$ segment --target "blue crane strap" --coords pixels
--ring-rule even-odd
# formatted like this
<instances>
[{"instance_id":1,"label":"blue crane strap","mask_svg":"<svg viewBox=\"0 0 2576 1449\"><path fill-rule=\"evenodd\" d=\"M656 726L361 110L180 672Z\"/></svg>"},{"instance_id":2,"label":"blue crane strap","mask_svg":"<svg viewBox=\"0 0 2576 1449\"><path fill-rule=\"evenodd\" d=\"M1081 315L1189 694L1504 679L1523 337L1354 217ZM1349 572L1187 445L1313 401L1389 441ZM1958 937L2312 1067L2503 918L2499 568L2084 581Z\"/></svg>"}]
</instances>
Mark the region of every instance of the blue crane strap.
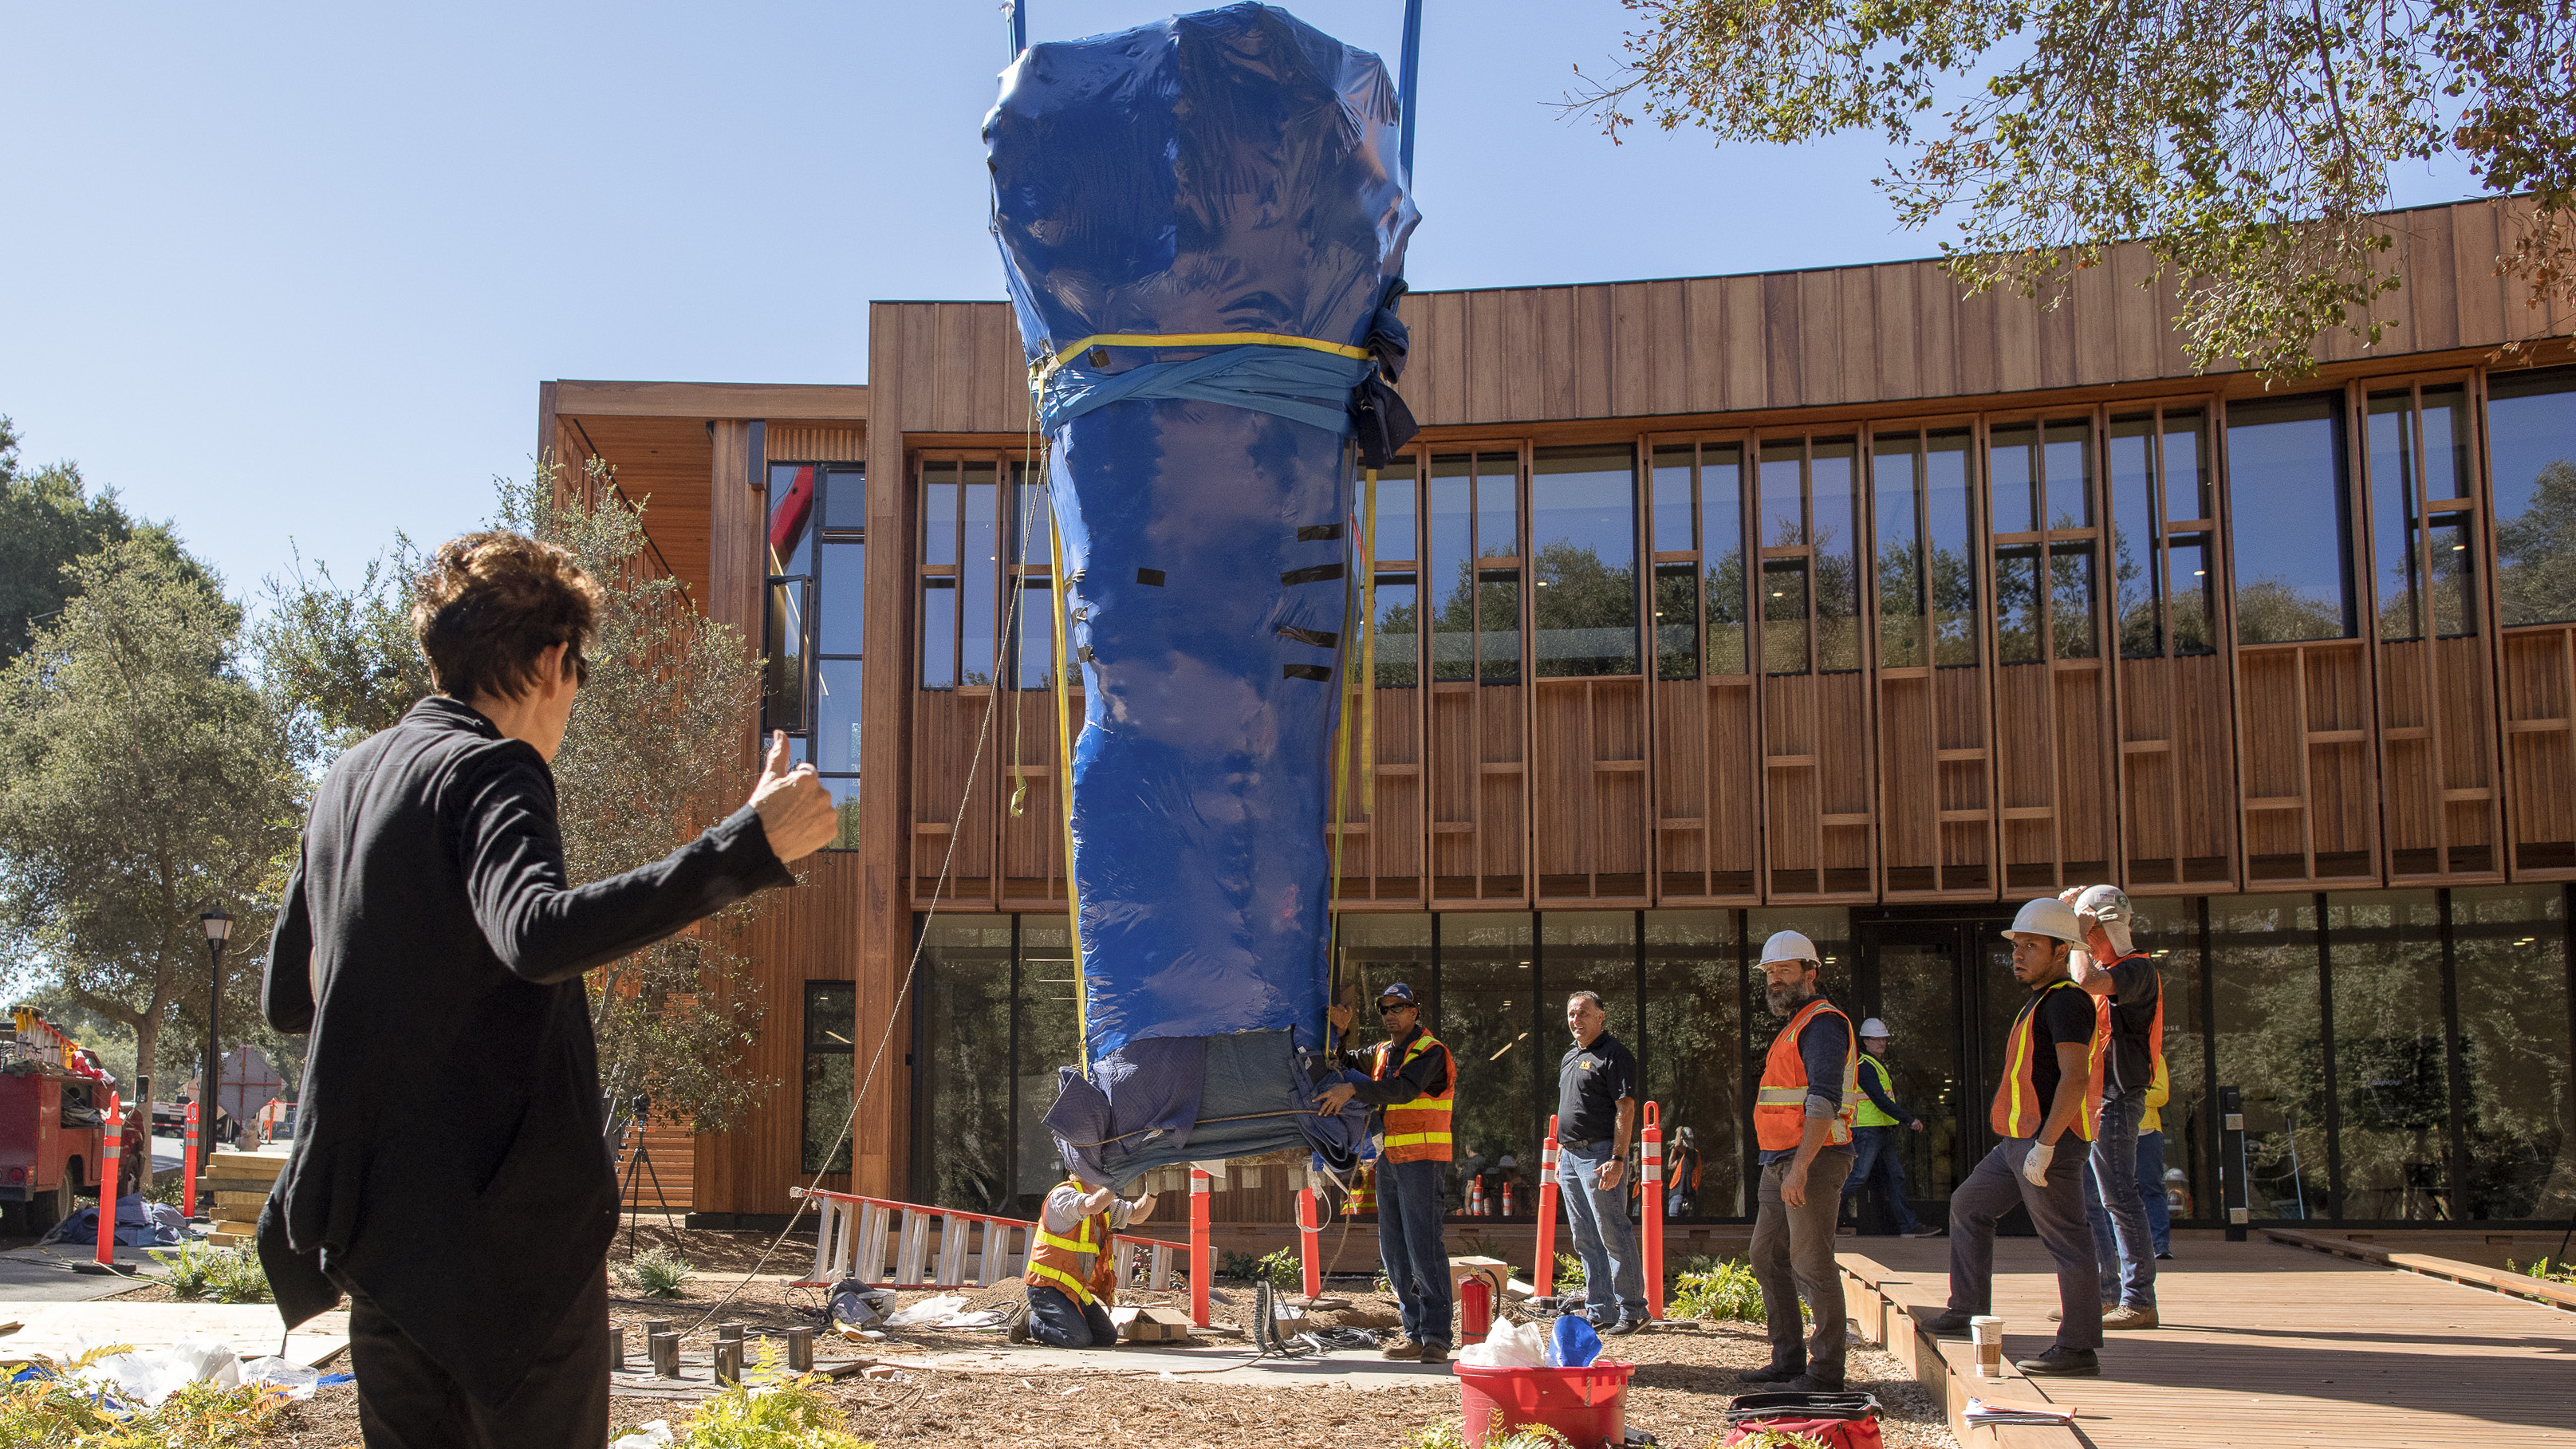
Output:
<instances>
[{"instance_id":1,"label":"blue crane strap","mask_svg":"<svg viewBox=\"0 0 2576 1449\"><path fill-rule=\"evenodd\" d=\"M1071 420L1115 401L1171 398L1210 401L1268 413L1346 436L1353 431L1350 393L1369 376L1376 363L1302 348L1244 345L1220 349L1193 359L1151 362L1120 373L1093 372L1073 364L1056 369L1043 384L1039 400L1041 426L1052 436Z\"/></svg>"}]
</instances>

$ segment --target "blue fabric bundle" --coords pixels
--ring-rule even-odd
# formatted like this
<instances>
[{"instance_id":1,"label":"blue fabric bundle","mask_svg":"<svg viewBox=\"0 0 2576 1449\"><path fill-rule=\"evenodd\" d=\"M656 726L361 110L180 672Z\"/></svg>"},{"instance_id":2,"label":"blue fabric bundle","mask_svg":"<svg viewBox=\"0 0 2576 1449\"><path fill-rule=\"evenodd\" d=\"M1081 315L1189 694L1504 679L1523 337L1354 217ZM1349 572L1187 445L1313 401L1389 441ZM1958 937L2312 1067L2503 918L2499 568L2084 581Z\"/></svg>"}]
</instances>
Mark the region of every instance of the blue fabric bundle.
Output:
<instances>
[{"instance_id":1,"label":"blue fabric bundle","mask_svg":"<svg viewBox=\"0 0 2576 1449\"><path fill-rule=\"evenodd\" d=\"M1351 620L1354 396L1404 344L1390 311L1415 214L1397 163L1397 98L1382 64L1267 5L1240 4L1081 41L1033 46L1010 69L986 126L998 240L1051 448L1051 492L1087 709L1072 755L1071 877L1078 910L1088 1073L1058 1105L1067 1148L1114 1158L1123 1178L1197 1135L1202 1158L1306 1144L1346 1160L1356 1132L1301 1115L1326 995L1328 747L1338 719L1340 647ZM1225 1050L1223 1073L1205 1049L1148 1042L1269 1035ZM1225 1153L1196 1123L1229 1118Z\"/></svg>"}]
</instances>

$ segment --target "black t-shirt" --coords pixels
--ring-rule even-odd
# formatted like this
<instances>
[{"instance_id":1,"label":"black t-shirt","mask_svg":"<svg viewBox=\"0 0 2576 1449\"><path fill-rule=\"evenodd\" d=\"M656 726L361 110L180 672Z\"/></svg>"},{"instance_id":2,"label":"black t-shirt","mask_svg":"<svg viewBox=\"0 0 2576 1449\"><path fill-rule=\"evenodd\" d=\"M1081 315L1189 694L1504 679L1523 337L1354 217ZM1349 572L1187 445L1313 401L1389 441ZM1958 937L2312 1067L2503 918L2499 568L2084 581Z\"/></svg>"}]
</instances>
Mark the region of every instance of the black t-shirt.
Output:
<instances>
[{"instance_id":1,"label":"black t-shirt","mask_svg":"<svg viewBox=\"0 0 2576 1449\"><path fill-rule=\"evenodd\" d=\"M2160 991L2160 980L2148 956L2138 952L2109 966L2113 987L2112 1036L2106 1068L2105 1095L2119 1095L2131 1091L2143 1093L2152 1082L2152 1056L2158 1044L2151 1041Z\"/></svg>"},{"instance_id":2,"label":"black t-shirt","mask_svg":"<svg viewBox=\"0 0 2576 1449\"><path fill-rule=\"evenodd\" d=\"M1561 1059L1557 1134L1561 1143L1615 1139L1617 1123L1617 1101L1636 1098L1636 1064L1632 1052L1605 1030L1588 1047L1572 1046Z\"/></svg>"},{"instance_id":3,"label":"black t-shirt","mask_svg":"<svg viewBox=\"0 0 2576 1449\"><path fill-rule=\"evenodd\" d=\"M2090 1045L2096 1022L2094 997L2070 984L2061 989L2054 987L2042 990L2032 1026L2031 1076L2042 1121L2053 1105L2062 1074L2055 1051L2059 1044Z\"/></svg>"}]
</instances>

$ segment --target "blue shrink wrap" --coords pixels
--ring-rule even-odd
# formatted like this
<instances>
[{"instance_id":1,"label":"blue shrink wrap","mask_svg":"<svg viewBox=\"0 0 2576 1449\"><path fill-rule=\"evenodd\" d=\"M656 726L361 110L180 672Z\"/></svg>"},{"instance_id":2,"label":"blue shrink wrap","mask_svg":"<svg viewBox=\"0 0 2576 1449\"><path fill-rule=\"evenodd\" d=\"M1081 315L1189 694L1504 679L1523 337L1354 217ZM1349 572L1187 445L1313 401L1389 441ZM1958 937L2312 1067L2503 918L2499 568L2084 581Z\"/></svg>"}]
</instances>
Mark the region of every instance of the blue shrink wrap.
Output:
<instances>
[{"instance_id":1,"label":"blue shrink wrap","mask_svg":"<svg viewBox=\"0 0 2576 1449\"><path fill-rule=\"evenodd\" d=\"M1238 4L1086 40L1035 45L1010 66L987 127L997 237L1051 447L1051 493L1087 703L1072 759L1071 869L1081 943L1087 1060L1096 1063L1140 1039L1288 1030L1302 1050L1318 1047L1326 981L1328 762L1354 561L1350 396L1376 369L1366 348L1395 292L1415 214L1397 165L1398 100L1383 64L1268 5Z\"/></svg>"}]
</instances>

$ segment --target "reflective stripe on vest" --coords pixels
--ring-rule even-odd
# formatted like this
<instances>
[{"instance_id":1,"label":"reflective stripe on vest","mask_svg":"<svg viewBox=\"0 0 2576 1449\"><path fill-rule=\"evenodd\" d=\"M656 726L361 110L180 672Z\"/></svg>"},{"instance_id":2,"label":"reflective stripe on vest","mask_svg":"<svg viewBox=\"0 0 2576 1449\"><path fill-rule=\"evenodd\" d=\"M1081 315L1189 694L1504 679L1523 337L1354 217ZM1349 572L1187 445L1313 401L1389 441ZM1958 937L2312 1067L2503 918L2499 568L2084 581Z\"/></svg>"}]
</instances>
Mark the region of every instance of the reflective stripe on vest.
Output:
<instances>
[{"instance_id":1,"label":"reflective stripe on vest","mask_svg":"<svg viewBox=\"0 0 2576 1449\"><path fill-rule=\"evenodd\" d=\"M1898 1119L1888 1114L1865 1091L1857 1105L1855 1125L1875 1127L1899 1125ZM1863 1054L1860 1060L1861 1067L1875 1076L1881 1094L1893 1099L1892 1082L1885 1065L1872 1056Z\"/></svg>"},{"instance_id":2,"label":"reflective stripe on vest","mask_svg":"<svg viewBox=\"0 0 2576 1449\"><path fill-rule=\"evenodd\" d=\"M2051 1103L2040 1102L2036 1091L2034 1017L2049 993L2061 989L2081 991L2072 981L2060 979L2034 993L2017 1016L2008 1039L2004 1071L1990 1110L1990 1127L1999 1136L2012 1139L2035 1138L2045 1124ZM2069 1134L2088 1142L2094 1139L2100 1104L2102 1075L2102 1049L2098 1030L2088 1050L2086 1105L2068 1129Z\"/></svg>"},{"instance_id":3,"label":"reflective stripe on vest","mask_svg":"<svg viewBox=\"0 0 2576 1449\"><path fill-rule=\"evenodd\" d=\"M1427 1092L1412 1101L1384 1108L1382 1155L1391 1162L1452 1160L1451 1120L1456 1075L1454 1055L1448 1057L1446 1080L1439 1092ZM1427 1032L1418 1031L1399 1062L1390 1064L1392 1042L1379 1044L1371 1072L1374 1080L1388 1080L1439 1043Z\"/></svg>"},{"instance_id":4,"label":"reflective stripe on vest","mask_svg":"<svg viewBox=\"0 0 2576 1449\"><path fill-rule=\"evenodd\" d=\"M1090 1282L1098 1277L1102 1246L1108 1234L1107 1212L1081 1219L1072 1238L1045 1230L1042 1206L1040 1221L1033 1226L1032 1246L1023 1282L1027 1284L1059 1287L1081 1307L1095 1301ZM1081 1194L1080 1183L1069 1177L1064 1185Z\"/></svg>"},{"instance_id":5,"label":"reflective stripe on vest","mask_svg":"<svg viewBox=\"0 0 2576 1449\"><path fill-rule=\"evenodd\" d=\"M1759 1148L1773 1151L1797 1148L1803 1139L1808 1076L1799 1041L1806 1026L1822 1013L1842 1018L1847 1033L1852 1029L1848 1016L1820 996L1801 1009L1772 1041L1753 1108ZM1847 1034L1846 1059L1841 1086L1841 1107L1832 1119L1827 1141L1836 1145L1849 1144L1859 1091L1857 1038Z\"/></svg>"}]
</instances>

